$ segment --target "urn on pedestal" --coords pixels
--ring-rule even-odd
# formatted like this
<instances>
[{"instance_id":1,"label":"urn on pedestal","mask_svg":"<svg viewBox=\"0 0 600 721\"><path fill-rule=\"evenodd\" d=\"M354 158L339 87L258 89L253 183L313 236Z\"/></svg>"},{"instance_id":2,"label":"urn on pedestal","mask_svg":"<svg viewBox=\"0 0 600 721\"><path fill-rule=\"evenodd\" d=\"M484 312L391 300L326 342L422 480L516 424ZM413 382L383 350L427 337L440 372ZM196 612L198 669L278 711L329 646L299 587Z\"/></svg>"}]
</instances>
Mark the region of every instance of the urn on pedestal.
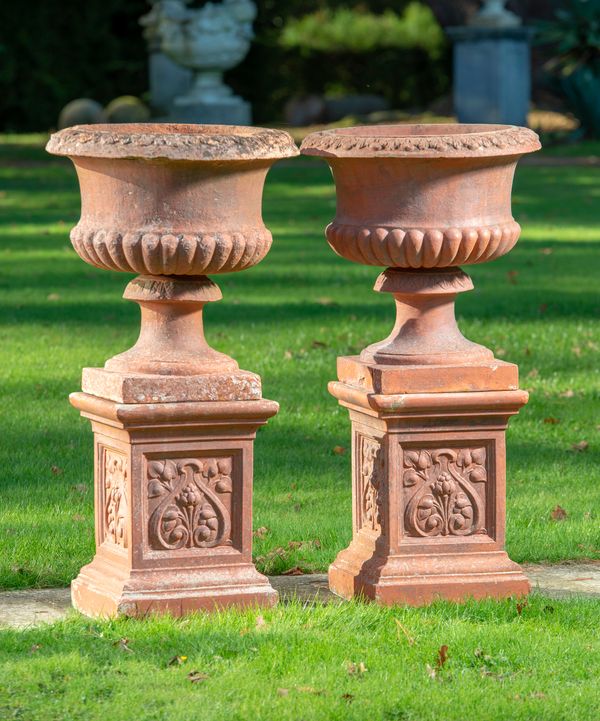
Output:
<instances>
[{"instance_id":1,"label":"urn on pedestal","mask_svg":"<svg viewBox=\"0 0 600 721\"><path fill-rule=\"evenodd\" d=\"M132 124L74 127L51 136L47 151L70 157L77 169L82 199L81 219L71 232L72 243L83 260L99 268L140 274L128 284L124 297L141 305L141 332L135 346L107 361L104 367L83 370L83 392L71 394L71 403L91 420L94 433L96 554L71 585L74 605L87 615L140 614L165 611L177 615L193 609L275 602L276 593L251 562L253 441L258 427L277 412L278 404L262 398L260 377L239 368L235 360L211 348L203 337L203 305L221 299L220 289L206 275L244 270L264 259L272 239L261 217L262 191L267 171L276 160L298 154L295 144L285 132L245 127Z\"/></svg>"},{"instance_id":2,"label":"urn on pedestal","mask_svg":"<svg viewBox=\"0 0 600 721\"><path fill-rule=\"evenodd\" d=\"M490 261L510 251L521 230L511 213L511 186L518 157L541 147L536 134L523 127L478 125L401 125L346 128L313 133L303 141L301 152L325 158L333 171L337 195L337 214L325 233L334 252L356 263L388 267L378 278L374 290L392 294L396 305L396 323L388 338L366 347L360 355L338 358L338 381L330 384L330 392L349 410L352 427L353 463L353 540L329 568L331 590L345 597L360 595L386 603L422 604L438 596L452 599L523 594L530 588L526 577L505 553L505 431L508 420L527 402L527 392L518 389L518 367L494 358L492 351L463 337L453 314L456 294L473 289L471 279L458 266Z\"/></svg>"}]
</instances>

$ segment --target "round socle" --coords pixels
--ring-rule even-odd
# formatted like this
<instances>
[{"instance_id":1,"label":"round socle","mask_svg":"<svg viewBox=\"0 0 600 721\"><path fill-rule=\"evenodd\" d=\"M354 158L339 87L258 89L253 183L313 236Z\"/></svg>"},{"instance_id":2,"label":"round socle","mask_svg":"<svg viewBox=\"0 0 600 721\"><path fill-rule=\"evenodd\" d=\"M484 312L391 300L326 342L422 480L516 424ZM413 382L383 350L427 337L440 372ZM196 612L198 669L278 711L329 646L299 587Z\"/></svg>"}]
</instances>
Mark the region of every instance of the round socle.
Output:
<instances>
[{"instance_id":1,"label":"round socle","mask_svg":"<svg viewBox=\"0 0 600 721\"><path fill-rule=\"evenodd\" d=\"M263 223L261 211L264 181L270 166L279 159L297 155L298 151L291 137L283 131L241 126L161 124L118 124L110 125L76 126L52 135L47 146L48 153L70 157L76 168L81 189L82 205L80 221L71 232L72 243L81 258L92 265L107 269L155 275L201 275L239 271L254 265L264 258L271 245L271 234Z\"/></svg>"},{"instance_id":2,"label":"round socle","mask_svg":"<svg viewBox=\"0 0 600 721\"><path fill-rule=\"evenodd\" d=\"M335 218L326 231L328 242L339 255L356 262L371 265L404 268L440 268L488 261L507 253L517 241L521 229L511 213L511 194L514 171L519 157L540 148L538 136L530 129L503 125L422 124L410 125L364 126L323 131L308 135L300 147L303 154L323 157L332 168L337 190L337 209Z\"/></svg>"}]
</instances>

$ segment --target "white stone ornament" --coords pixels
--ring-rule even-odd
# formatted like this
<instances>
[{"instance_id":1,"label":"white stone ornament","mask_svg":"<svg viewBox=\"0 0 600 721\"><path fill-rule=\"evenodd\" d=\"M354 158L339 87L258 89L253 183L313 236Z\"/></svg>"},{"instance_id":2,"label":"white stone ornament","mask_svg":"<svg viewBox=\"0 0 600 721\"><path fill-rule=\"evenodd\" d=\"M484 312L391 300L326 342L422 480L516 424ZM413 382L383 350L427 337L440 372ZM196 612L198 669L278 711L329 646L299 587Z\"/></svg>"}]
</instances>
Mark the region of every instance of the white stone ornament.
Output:
<instances>
[{"instance_id":1,"label":"white stone ornament","mask_svg":"<svg viewBox=\"0 0 600 721\"><path fill-rule=\"evenodd\" d=\"M225 106L224 112L239 113L240 107L248 105L223 82L223 73L239 64L248 53L253 36L252 23L256 16L256 5L250 0L224 0L220 3L208 2L200 8L189 8L186 0L162 0L154 5L156 33L159 39L162 52L177 63L193 71L194 77L191 88L186 94L175 99L176 112L193 114L195 108L200 112ZM232 118L232 122L239 122L239 117ZM209 117L205 122L218 121Z\"/></svg>"}]
</instances>

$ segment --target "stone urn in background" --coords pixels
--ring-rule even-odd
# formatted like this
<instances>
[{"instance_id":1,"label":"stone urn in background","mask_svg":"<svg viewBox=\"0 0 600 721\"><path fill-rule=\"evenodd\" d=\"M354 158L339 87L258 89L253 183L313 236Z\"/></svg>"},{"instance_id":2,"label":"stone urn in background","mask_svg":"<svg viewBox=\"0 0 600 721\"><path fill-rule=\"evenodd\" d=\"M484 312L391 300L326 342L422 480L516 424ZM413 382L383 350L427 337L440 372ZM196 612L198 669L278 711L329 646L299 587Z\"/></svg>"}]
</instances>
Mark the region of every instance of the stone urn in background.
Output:
<instances>
[{"instance_id":1,"label":"stone urn in background","mask_svg":"<svg viewBox=\"0 0 600 721\"><path fill-rule=\"evenodd\" d=\"M202 306L221 298L219 287L206 276L250 268L266 256L272 239L261 218L262 189L268 169L276 160L298 154L291 137L280 131L242 127L133 124L80 126L53 134L46 149L51 153L70 157L76 167L82 196L81 220L71 232L72 243L83 260L99 268L140 274L128 284L124 297L141 305L141 332L135 346L107 361L104 368L85 368L81 393L73 393L70 402L91 420L94 433L96 555L72 584L73 605L88 616L166 612L177 615L193 609L275 602L276 593L251 562L253 441L257 429L278 411L277 403L262 398L260 377L240 369L233 359L211 348L203 337Z\"/></svg>"},{"instance_id":2,"label":"stone urn in background","mask_svg":"<svg viewBox=\"0 0 600 721\"><path fill-rule=\"evenodd\" d=\"M457 327L454 312L455 295L473 288L470 277L458 266L491 261L511 251L521 230L511 213L511 187L518 157L541 147L536 134L526 128L488 125L401 125L346 128L313 133L302 142L302 153L322 157L331 165L337 192L337 214L325 233L333 250L350 261L387 268L376 281L375 290L393 295L397 318L390 336L365 348L361 355L338 358L338 381L330 383L330 391L349 412L352 425L353 509L353 540L329 568L331 590L344 597L359 595L385 603L425 604L438 596L449 599L526 594L530 588L524 573L505 553L505 431L508 420L527 402L527 392L518 389L518 367L494 358L492 351L465 338Z\"/></svg>"},{"instance_id":3,"label":"stone urn in background","mask_svg":"<svg viewBox=\"0 0 600 721\"><path fill-rule=\"evenodd\" d=\"M188 0L161 0L153 6L154 35L159 39L161 51L177 64L192 71L193 79L189 90L174 99L171 114L175 120L186 122L209 123L245 124L252 122L250 105L232 92L223 80L223 73L237 65L247 56L253 36L252 24L256 15L256 5L250 0L224 0L220 3L207 2L200 8L187 8Z\"/></svg>"}]
</instances>

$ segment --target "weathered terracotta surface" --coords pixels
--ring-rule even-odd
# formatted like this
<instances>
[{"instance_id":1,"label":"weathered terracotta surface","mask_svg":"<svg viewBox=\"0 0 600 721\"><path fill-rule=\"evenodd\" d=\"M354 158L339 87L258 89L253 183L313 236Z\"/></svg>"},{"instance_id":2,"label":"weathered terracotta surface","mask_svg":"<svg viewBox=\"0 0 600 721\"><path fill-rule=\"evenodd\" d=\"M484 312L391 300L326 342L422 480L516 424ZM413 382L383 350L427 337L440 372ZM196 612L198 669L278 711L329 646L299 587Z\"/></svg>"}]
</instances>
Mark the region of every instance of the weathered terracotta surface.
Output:
<instances>
[{"instance_id":1,"label":"weathered terracotta surface","mask_svg":"<svg viewBox=\"0 0 600 721\"><path fill-rule=\"evenodd\" d=\"M456 294L473 289L470 277L456 266L489 261L511 250L521 231L511 213L510 195L517 158L540 147L536 134L527 129L505 126L417 125L350 128L316 133L305 138L302 153L324 157L332 168L337 190L337 215L325 232L329 243L340 256L367 265L389 266L378 278L374 290L393 294L397 320L388 338L368 346L359 356L338 358L338 379L328 389L349 412L352 425L353 465L353 540L329 568L330 588L348 598L358 594L383 603L425 604L437 597L459 600L469 597L520 595L529 591L527 578L505 553L505 430L509 419L527 402L527 393L519 390L517 366L494 359L492 351L465 338L457 327L454 311Z\"/></svg>"},{"instance_id":2,"label":"weathered terracotta surface","mask_svg":"<svg viewBox=\"0 0 600 721\"><path fill-rule=\"evenodd\" d=\"M83 260L100 268L143 273L128 284L124 297L141 305L141 336L132 348L108 360L103 368L83 369L83 392L72 394L70 402L92 421L95 443L96 556L72 584L73 605L90 616L165 612L177 615L196 609L212 609L230 605L273 604L278 596L252 563L252 456L255 431L277 412L278 404L262 398L260 377L239 368L235 360L209 346L203 336L203 305L221 299L220 289L204 274L238 271L258 263L267 253L272 238L261 217L262 189L268 169L278 158L293 156L298 152L290 137L284 132L231 126L160 125L82 126L60 132L49 139L48 152L69 156L76 166L82 194L81 220L71 233L72 244Z\"/></svg>"}]
</instances>

